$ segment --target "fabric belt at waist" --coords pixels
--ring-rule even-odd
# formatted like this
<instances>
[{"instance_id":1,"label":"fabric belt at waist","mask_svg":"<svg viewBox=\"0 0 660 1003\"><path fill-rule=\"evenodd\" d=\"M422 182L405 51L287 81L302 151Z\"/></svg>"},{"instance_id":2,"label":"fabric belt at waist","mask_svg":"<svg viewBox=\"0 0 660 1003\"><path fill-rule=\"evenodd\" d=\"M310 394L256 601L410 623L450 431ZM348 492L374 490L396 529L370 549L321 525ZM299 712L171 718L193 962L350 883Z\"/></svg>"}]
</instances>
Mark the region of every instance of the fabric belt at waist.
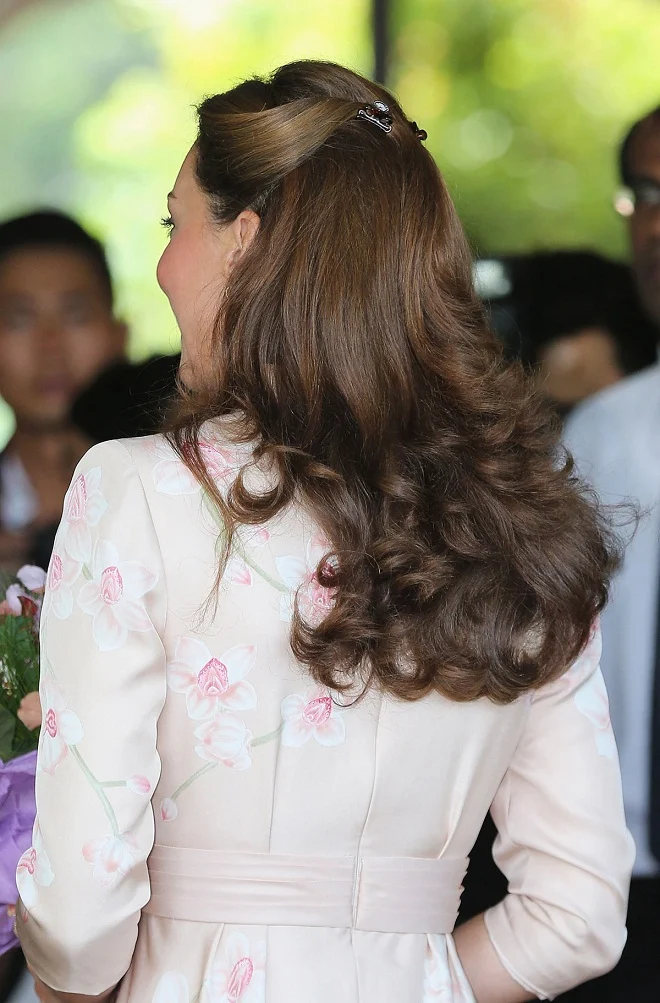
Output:
<instances>
[{"instance_id":1,"label":"fabric belt at waist","mask_svg":"<svg viewBox=\"0 0 660 1003\"><path fill-rule=\"evenodd\" d=\"M159 917L221 924L349 928L365 931L403 933L448 934L454 929L467 862L466 858L433 859L400 857L318 857L242 852L223 852L155 845L148 861L152 898L142 911Z\"/></svg>"}]
</instances>

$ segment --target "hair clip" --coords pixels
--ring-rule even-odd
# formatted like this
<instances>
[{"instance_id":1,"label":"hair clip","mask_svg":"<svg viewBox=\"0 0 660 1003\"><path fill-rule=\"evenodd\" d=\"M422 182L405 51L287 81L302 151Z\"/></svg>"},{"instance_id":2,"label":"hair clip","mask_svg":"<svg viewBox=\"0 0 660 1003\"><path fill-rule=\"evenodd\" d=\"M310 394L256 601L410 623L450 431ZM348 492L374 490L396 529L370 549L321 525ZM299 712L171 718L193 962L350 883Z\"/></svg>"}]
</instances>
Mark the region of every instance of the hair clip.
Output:
<instances>
[{"instance_id":1,"label":"hair clip","mask_svg":"<svg viewBox=\"0 0 660 1003\"><path fill-rule=\"evenodd\" d=\"M391 133L393 120L390 114L389 106L380 100L376 100L357 111L356 119L363 119L375 125L383 131L387 133Z\"/></svg>"},{"instance_id":2,"label":"hair clip","mask_svg":"<svg viewBox=\"0 0 660 1003\"><path fill-rule=\"evenodd\" d=\"M415 134L417 139L420 141L425 141L427 138L427 134L426 130L418 128L417 123L413 121L410 124L412 130Z\"/></svg>"}]
</instances>

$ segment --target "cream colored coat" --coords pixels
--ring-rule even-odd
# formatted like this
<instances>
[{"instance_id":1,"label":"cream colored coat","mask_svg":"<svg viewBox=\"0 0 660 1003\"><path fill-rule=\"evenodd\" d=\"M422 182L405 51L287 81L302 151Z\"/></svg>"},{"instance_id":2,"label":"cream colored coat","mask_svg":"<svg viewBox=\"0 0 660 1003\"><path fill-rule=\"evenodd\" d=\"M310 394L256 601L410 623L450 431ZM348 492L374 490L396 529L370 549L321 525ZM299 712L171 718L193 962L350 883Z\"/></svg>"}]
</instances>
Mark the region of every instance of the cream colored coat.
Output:
<instances>
[{"instance_id":1,"label":"cream colored coat","mask_svg":"<svg viewBox=\"0 0 660 1003\"><path fill-rule=\"evenodd\" d=\"M97 994L121 980L120 1003L454 1003L474 1000L450 938L468 854L490 805L500 833L495 856L509 878L509 895L487 915L487 929L501 961L515 979L544 999L613 966L623 946L627 887L633 853L623 818L618 764L601 674L597 631L577 664L559 681L508 706L454 703L437 695L409 704L375 693L351 707L314 685L289 651L292 599L312 621L322 616L332 599L313 576L326 544L304 513L293 507L262 528L244 528L224 576L217 609L202 609L214 583L218 525L192 476L161 437L98 445L83 459L68 495L50 569L42 624L44 717L37 782L38 819L33 846L19 863L19 930L29 963L46 983L61 991ZM251 454L220 437L208 430L204 450L213 477L224 486Z\"/></svg>"}]
</instances>

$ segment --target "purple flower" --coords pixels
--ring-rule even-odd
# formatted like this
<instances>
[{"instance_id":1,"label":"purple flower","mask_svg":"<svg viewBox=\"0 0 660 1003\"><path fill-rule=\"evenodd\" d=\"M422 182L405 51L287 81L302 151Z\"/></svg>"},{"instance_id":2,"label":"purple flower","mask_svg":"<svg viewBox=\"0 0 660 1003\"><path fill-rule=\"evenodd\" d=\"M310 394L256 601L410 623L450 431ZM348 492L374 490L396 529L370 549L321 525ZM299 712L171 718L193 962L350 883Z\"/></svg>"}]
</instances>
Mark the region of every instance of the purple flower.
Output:
<instances>
[{"instance_id":1,"label":"purple flower","mask_svg":"<svg viewBox=\"0 0 660 1003\"><path fill-rule=\"evenodd\" d=\"M33 751L5 764L0 761L0 956L18 944L13 932L13 912L18 896L15 877L16 869L20 857L30 846L36 811L34 788L37 752Z\"/></svg>"},{"instance_id":2,"label":"purple flower","mask_svg":"<svg viewBox=\"0 0 660 1003\"><path fill-rule=\"evenodd\" d=\"M42 568L31 565L24 565L17 573L17 578L25 588L32 592L43 592L46 582L46 573Z\"/></svg>"},{"instance_id":3,"label":"purple flower","mask_svg":"<svg viewBox=\"0 0 660 1003\"><path fill-rule=\"evenodd\" d=\"M5 598L6 603L11 614L15 616L18 616L22 615L22 605L20 599L25 594L21 585L17 583L14 583L7 588Z\"/></svg>"}]
</instances>

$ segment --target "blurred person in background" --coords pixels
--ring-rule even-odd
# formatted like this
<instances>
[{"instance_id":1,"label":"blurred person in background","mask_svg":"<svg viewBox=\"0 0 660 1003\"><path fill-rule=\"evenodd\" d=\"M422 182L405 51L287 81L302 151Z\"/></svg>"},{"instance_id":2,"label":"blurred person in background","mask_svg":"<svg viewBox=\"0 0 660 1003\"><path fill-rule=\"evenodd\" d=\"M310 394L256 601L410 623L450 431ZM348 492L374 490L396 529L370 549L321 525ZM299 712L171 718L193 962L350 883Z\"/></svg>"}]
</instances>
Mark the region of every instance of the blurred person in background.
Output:
<instances>
[{"instance_id":1,"label":"blurred person in background","mask_svg":"<svg viewBox=\"0 0 660 1003\"><path fill-rule=\"evenodd\" d=\"M475 281L490 310L493 324L511 357L521 357L526 364L537 371L540 383L547 397L564 417L579 402L622 378L654 363L657 357L657 328L640 303L634 274L627 265L609 260L594 252L562 250L478 261L475 266Z\"/></svg>"},{"instance_id":2,"label":"blurred person in background","mask_svg":"<svg viewBox=\"0 0 660 1003\"><path fill-rule=\"evenodd\" d=\"M116 438L128 438L153 434L162 430L176 394L180 355L155 356L139 363L121 361L105 369L74 403L71 414L74 424L94 443Z\"/></svg>"},{"instance_id":3,"label":"blurred person in background","mask_svg":"<svg viewBox=\"0 0 660 1003\"><path fill-rule=\"evenodd\" d=\"M64 495L76 464L90 443L69 419L72 402L106 366L124 355L127 329L114 315L112 278L103 247L74 220L56 211L41 211L0 223L0 394L15 413L15 432L0 459L0 565L15 567L29 558L45 560L49 554L38 554L40 536L60 518Z\"/></svg>"},{"instance_id":4,"label":"blurred person in background","mask_svg":"<svg viewBox=\"0 0 660 1003\"><path fill-rule=\"evenodd\" d=\"M660 995L660 741L660 368L657 364L610 387L583 404L569 420L565 439L583 475L591 482L602 501L608 505L629 497L640 504L642 517L615 583L612 599L601 617L604 642L602 667L609 689L612 719L620 751L627 818L638 849L628 913L629 938L620 963L612 973L566 996L572 1001L656 1003ZM620 147L620 178L627 189L617 197L617 209L628 217L634 270L641 299L652 322L660 329L660 107L634 124Z\"/></svg>"},{"instance_id":5,"label":"blurred person in background","mask_svg":"<svg viewBox=\"0 0 660 1003\"><path fill-rule=\"evenodd\" d=\"M657 330L640 305L633 275L627 266L586 251L558 251L533 254L517 260L513 266L524 325L522 359L537 371L540 387L561 413L566 416L574 406L593 394L654 363L657 357Z\"/></svg>"}]
</instances>

